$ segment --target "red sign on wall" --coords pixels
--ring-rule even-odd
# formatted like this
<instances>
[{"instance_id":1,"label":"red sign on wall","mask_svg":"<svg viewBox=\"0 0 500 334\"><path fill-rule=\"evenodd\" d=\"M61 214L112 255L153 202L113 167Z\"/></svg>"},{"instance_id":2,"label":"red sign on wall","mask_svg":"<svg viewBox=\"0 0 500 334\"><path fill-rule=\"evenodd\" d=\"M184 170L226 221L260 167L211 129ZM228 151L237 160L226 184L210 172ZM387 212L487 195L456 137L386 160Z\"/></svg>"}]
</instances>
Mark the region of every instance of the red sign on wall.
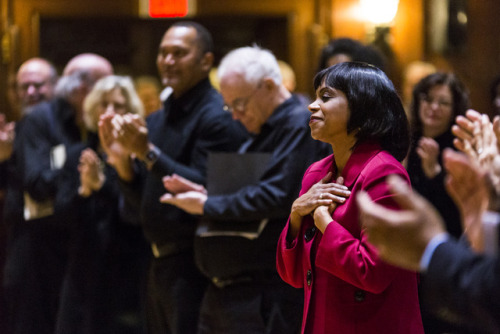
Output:
<instances>
[{"instance_id":1,"label":"red sign on wall","mask_svg":"<svg viewBox=\"0 0 500 334\"><path fill-rule=\"evenodd\" d=\"M182 17L187 15L188 9L188 0L149 0L149 15L154 18L171 17Z\"/></svg>"}]
</instances>

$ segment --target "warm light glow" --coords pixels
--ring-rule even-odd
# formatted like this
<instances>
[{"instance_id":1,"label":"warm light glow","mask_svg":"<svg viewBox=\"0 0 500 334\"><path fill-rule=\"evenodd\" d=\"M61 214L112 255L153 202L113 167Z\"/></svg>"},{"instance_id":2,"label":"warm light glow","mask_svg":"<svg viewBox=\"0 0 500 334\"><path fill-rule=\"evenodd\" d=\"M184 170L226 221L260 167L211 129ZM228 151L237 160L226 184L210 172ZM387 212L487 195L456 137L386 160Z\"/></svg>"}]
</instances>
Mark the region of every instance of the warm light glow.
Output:
<instances>
[{"instance_id":1,"label":"warm light glow","mask_svg":"<svg viewBox=\"0 0 500 334\"><path fill-rule=\"evenodd\" d=\"M154 18L173 17L182 17L187 15L188 9L188 0L149 0L149 15Z\"/></svg>"},{"instance_id":2,"label":"warm light glow","mask_svg":"<svg viewBox=\"0 0 500 334\"><path fill-rule=\"evenodd\" d=\"M389 25L394 19L396 15L398 7L399 0L360 0L360 6L363 16L365 20L378 26L381 25Z\"/></svg>"},{"instance_id":3,"label":"warm light glow","mask_svg":"<svg viewBox=\"0 0 500 334\"><path fill-rule=\"evenodd\" d=\"M467 16L465 12L463 11L461 11L457 13L457 19L459 23L463 25L467 24Z\"/></svg>"},{"instance_id":4,"label":"warm light glow","mask_svg":"<svg viewBox=\"0 0 500 334\"><path fill-rule=\"evenodd\" d=\"M144 18L152 18L175 17L192 17L196 15L197 11L197 0L137 0L138 2L139 17ZM187 6L187 13L186 10L186 4Z\"/></svg>"}]
</instances>

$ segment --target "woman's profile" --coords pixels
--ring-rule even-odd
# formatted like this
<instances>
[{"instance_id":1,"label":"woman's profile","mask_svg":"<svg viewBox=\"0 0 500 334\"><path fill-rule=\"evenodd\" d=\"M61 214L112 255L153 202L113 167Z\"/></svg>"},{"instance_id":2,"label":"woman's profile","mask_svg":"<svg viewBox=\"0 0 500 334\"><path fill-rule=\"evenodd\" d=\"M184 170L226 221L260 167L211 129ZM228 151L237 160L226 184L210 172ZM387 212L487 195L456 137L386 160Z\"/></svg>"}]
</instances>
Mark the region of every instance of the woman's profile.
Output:
<instances>
[{"instance_id":1,"label":"woman's profile","mask_svg":"<svg viewBox=\"0 0 500 334\"><path fill-rule=\"evenodd\" d=\"M369 242L359 221L359 212L355 198L360 189L366 191L376 203L393 208L397 207L386 183L386 176L396 174L410 183L405 169L400 162L406 157L409 146L409 125L403 106L391 82L383 72L375 67L362 63L348 62L335 65L318 73L314 80L316 100L308 106L311 113L310 124L312 138L331 144L333 154L311 165L304 175L300 194L292 206L290 217L280 237L277 252L277 267L282 279L295 287L304 289L305 298L303 316L302 333L326 334L337 333L423 333L417 293L417 278L415 273L396 268L380 260L375 249Z\"/></svg>"}]
</instances>

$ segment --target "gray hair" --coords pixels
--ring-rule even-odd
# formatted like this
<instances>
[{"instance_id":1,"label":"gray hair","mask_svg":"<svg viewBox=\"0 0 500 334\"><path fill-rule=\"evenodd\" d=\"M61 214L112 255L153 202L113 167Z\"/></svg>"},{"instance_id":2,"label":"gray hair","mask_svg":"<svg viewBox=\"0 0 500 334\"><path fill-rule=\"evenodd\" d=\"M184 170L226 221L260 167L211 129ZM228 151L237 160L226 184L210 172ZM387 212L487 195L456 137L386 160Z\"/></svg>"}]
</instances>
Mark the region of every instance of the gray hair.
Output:
<instances>
[{"instance_id":1,"label":"gray hair","mask_svg":"<svg viewBox=\"0 0 500 334\"><path fill-rule=\"evenodd\" d=\"M56 97L68 100L73 94L73 93L83 85L88 85L86 86L91 87L93 83L91 79L90 72L81 70L79 71L75 71L71 74L62 76L57 82L55 89L55 95Z\"/></svg>"},{"instance_id":2,"label":"gray hair","mask_svg":"<svg viewBox=\"0 0 500 334\"><path fill-rule=\"evenodd\" d=\"M276 58L271 51L255 46L241 47L230 52L222 59L218 68L218 77L219 81L229 73L237 73L242 75L246 81L255 85L259 83L259 81L266 77L271 78L279 87L282 83L282 78L279 65Z\"/></svg>"},{"instance_id":3,"label":"gray hair","mask_svg":"<svg viewBox=\"0 0 500 334\"><path fill-rule=\"evenodd\" d=\"M105 95L118 87L126 100L126 112L140 115L142 118L144 115L144 107L135 89L131 78L127 76L109 75L97 81L85 99L83 106L84 111L83 116L84 123L89 130L96 132L98 127L98 123L100 115L99 111L99 107Z\"/></svg>"}]
</instances>

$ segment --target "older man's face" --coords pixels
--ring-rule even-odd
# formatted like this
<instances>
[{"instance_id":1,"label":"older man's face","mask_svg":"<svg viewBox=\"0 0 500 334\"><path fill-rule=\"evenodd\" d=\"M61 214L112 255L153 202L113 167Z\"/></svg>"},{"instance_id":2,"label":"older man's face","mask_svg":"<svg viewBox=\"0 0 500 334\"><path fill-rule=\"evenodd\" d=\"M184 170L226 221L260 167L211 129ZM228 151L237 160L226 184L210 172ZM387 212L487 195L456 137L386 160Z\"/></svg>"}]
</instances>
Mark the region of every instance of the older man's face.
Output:
<instances>
[{"instance_id":1,"label":"older man's face","mask_svg":"<svg viewBox=\"0 0 500 334\"><path fill-rule=\"evenodd\" d=\"M247 83L241 75L233 73L228 73L221 79L220 84L221 93L225 102L225 109L232 113L233 119L238 120L246 128L248 132L256 134L260 133L261 128L268 118L262 102L266 100L262 82L255 84Z\"/></svg>"},{"instance_id":2,"label":"older man's face","mask_svg":"<svg viewBox=\"0 0 500 334\"><path fill-rule=\"evenodd\" d=\"M24 108L52 98L54 94L54 83L51 79L51 69L44 63L35 61L24 66L20 69L17 75L17 91L21 105Z\"/></svg>"}]
</instances>

